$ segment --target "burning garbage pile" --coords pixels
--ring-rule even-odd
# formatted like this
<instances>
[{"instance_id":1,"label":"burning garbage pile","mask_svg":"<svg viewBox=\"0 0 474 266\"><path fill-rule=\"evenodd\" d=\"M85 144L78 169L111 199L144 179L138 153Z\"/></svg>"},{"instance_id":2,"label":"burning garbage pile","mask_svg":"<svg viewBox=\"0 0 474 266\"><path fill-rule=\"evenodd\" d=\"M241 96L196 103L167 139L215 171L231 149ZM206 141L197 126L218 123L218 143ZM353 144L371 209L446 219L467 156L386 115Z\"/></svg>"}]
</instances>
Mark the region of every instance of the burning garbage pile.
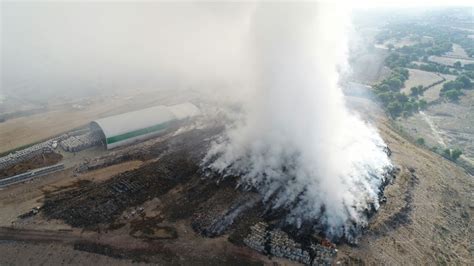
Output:
<instances>
[{"instance_id":1,"label":"burning garbage pile","mask_svg":"<svg viewBox=\"0 0 474 266\"><path fill-rule=\"evenodd\" d=\"M229 115L225 130L220 124L214 128L195 129L183 134L170 134L169 139L146 146L134 146L135 151L124 149L82 165L77 172L81 173L129 160L138 159L149 162L136 169L119 174L97 185L91 183L47 195L42 211L49 218L61 219L75 227L90 228L130 222L119 217L127 208L138 206L157 197L161 203L155 209L161 216L151 218L171 224L179 220L188 220L194 230L207 238L228 234L230 242L248 246L264 254L284 257L307 264L330 264L336 251L332 243L343 242L356 243L371 216L384 200L383 189L393 177L394 170L389 158L390 151L375 128L348 109L339 83L340 75L346 64L346 14L336 7L314 3L285 4L281 3L264 3L256 7L249 23L249 28L255 71L252 83L255 88L241 107L227 111ZM140 233L136 236L148 238L153 235ZM158 232L165 226L156 224ZM169 232L180 229L166 227ZM173 234L173 238L180 239L179 234Z\"/></svg>"},{"instance_id":2,"label":"burning garbage pile","mask_svg":"<svg viewBox=\"0 0 474 266\"><path fill-rule=\"evenodd\" d=\"M281 224L312 232L321 232L332 241L346 241L354 243L363 228L367 226L369 216L378 209L384 187L390 179L390 175L393 168L387 152L387 147L375 128L364 121L346 107L343 94L339 84L339 74L346 64L346 24L343 20L344 14L336 15L341 11L333 6L311 3L290 5L282 4L263 4L257 8L253 17L256 63L260 74L256 78L256 90L248 106L243 119L228 127L227 131L214 142L203 162L204 166L222 177L240 176L239 186L247 190L256 190L262 196L262 200L271 212L283 213L284 218Z\"/></svg>"}]
</instances>

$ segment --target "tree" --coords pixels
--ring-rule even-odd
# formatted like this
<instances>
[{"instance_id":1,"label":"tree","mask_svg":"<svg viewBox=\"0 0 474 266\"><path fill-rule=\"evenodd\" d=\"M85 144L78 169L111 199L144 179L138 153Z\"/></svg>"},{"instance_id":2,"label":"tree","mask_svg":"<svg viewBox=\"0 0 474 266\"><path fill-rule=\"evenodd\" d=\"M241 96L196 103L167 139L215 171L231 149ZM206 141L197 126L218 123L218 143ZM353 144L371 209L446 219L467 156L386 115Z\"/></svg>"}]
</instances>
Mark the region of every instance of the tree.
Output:
<instances>
[{"instance_id":1,"label":"tree","mask_svg":"<svg viewBox=\"0 0 474 266\"><path fill-rule=\"evenodd\" d=\"M447 91L446 90L445 95L449 100L456 101L458 100L460 95L461 95L461 92L460 91L455 89L452 89Z\"/></svg>"},{"instance_id":2,"label":"tree","mask_svg":"<svg viewBox=\"0 0 474 266\"><path fill-rule=\"evenodd\" d=\"M390 103L389 102L387 109L392 117L396 117L399 116L402 110L402 107L399 102L395 101Z\"/></svg>"},{"instance_id":3,"label":"tree","mask_svg":"<svg viewBox=\"0 0 474 266\"><path fill-rule=\"evenodd\" d=\"M456 89L462 89L464 87L464 83L457 79L453 81L449 81L444 83L442 88L441 91L446 91Z\"/></svg>"},{"instance_id":4,"label":"tree","mask_svg":"<svg viewBox=\"0 0 474 266\"><path fill-rule=\"evenodd\" d=\"M400 76L402 76L398 78L402 80L407 80L409 76L409 72L408 69L400 67L398 67L394 69L394 72Z\"/></svg>"},{"instance_id":5,"label":"tree","mask_svg":"<svg viewBox=\"0 0 474 266\"><path fill-rule=\"evenodd\" d=\"M425 142L424 138L421 138L421 137L417 139L416 142L416 143L420 145L424 145L425 143Z\"/></svg>"},{"instance_id":6,"label":"tree","mask_svg":"<svg viewBox=\"0 0 474 266\"><path fill-rule=\"evenodd\" d=\"M396 94L396 98L400 103L404 103L408 101L408 97L403 93L398 93Z\"/></svg>"},{"instance_id":7,"label":"tree","mask_svg":"<svg viewBox=\"0 0 474 266\"><path fill-rule=\"evenodd\" d=\"M390 89L390 88L387 84L383 84L379 86L378 89L379 90L384 92L388 92Z\"/></svg>"},{"instance_id":8,"label":"tree","mask_svg":"<svg viewBox=\"0 0 474 266\"><path fill-rule=\"evenodd\" d=\"M451 157L451 150L447 148L443 150L443 154L442 155L446 158L450 159Z\"/></svg>"},{"instance_id":9,"label":"tree","mask_svg":"<svg viewBox=\"0 0 474 266\"><path fill-rule=\"evenodd\" d=\"M460 61L456 61L453 66L458 69L459 69L463 66L462 65Z\"/></svg>"},{"instance_id":10,"label":"tree","mask_svg":"<svg viewBox=\"0 0 474 266\"><path fill-rule=\"evenodd\" d=\"M419 95L423 95L424 91L423 85L419 85L418 88Z\"/></svg>"},{"instance_id":11,"label":"tree","mask_svg":"<svg viewBox=\"0 0 474 266\"><path fill-rule=\"evenodd\" d=\"M387 48L390 50L388 51L392 51L394 49L394 45L390 43L387 45Z\"/></svg>"},{"instance_id":12,"label":"tree","mask_svg":"<svg viewBox=\"0 0 474 266\"><path fill-rule=\"evenodd\" d=\"M422 95L423 93L423 87L422 85L418 85L420 86L413 87L409 90L411 90L411 95L414 96Z\"/></svg>"},{"instance_id":13,"label":"tree","mask_svg":"<svg viewBox=\"0 0 474 266\"><path fill-rule=\"evenodd\" d=\"M427 105L427 101L423 99L420 99L418 103L418 105L419 109L423 110L425 109Z\"/></svg>"},{"instance_id":14,"label":"tree","mask_svg":"<svg viewBox=\"0 0 474 266\"><path fill-rule=\"evenodd\" d=\"M393 78L389 79L386 83L390 88L392 88L390 89L395 91L400 89L401 88L403 84L401 80L397 78Z\"/></svg>"},{"instance_id":15,"label":"tree","mask_svg":"<svg viewBox=\"0 0 474 266\"><path fill-rule=\"evenodd\" d=\"M381 92L383 93L379 93L378 96L381 101L386 104L387 103L391 101L393 99L392 94L391 92Z\"/></svg>"},{"instance_id":16,"label":"tree","mask_svg":"<svg viewBox=\"0 0 474 266\"><path fill-rule=\"evenodd\" d=\"M455 161L461 156L462 152L462 151L458 149L454 149L451 153L451 158L454 162Z\"/></svg>"},{"instance_id":17,"label":"tree","mask_svg":"<svg viewBox=\"0 0 474 266\"><path fill-rule=\"evenodd\" d=\"M470 88L472 85L472 83L469 77L465 75L462 75L458 77L457 76L456 81L463 84L463 88Z\"/></svg>"}]
</instances>

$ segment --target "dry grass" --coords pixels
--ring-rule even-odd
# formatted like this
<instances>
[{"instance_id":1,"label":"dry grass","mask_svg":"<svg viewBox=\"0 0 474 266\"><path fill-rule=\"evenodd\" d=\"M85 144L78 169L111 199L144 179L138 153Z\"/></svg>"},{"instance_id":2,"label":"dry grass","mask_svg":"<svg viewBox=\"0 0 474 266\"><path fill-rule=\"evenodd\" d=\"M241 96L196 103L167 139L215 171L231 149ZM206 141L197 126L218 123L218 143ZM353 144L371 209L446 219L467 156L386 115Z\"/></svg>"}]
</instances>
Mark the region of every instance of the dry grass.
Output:
<instances>
[{"instance_id":1,"label":"dry grass","mask_svg":"<svg viewBox=\"0 0 474 266\"><path fill-rule=\"evenodd\" d=\"M348 262L361 260L368 265L417 265L440 264L469 264L472 256L469 252L469 234L473 234L470 225L470 220L474 213L469 203L474 186L474 181L461 168L433 153L419 148L410 143L389 128L387 124L378 124L381 133L393 152L392 159L395 164L401 168L401 172L393 184L388 186L386 190L387 202L372 219L368 232L362 239L358 247L341 246L338 256L338 260ZM414 178L408 169L414 169ZM402 216L400 221L393 218Z\"/></svg>"},{"instance_id":2,"label":"dry grass","mask_svg":"<svg viewBox=\"0 0 474 266\"><path fill-rule=\"evenodd\" d=\"M191 96L187 96L184 93L178 96L172 96L172 91L157 91L140 94L140 92L133 92L129 95L125 95L121 97L113 97L100 99L96 99L82 109L75 109L70 105L64 105L51 106L48 112L21 117L0 123L0 153L28 144L38 142L78 127L86 125L92 121L99 118L161 104L173 104L174 101L184 101Z\"/></svg>"},{"instance_id":3,"label":"dry grass","mask_svg":"<svg viewBox=\"0 0 474 266\"><path fill-rule=\"evenodd\" d=\"M414 69L409 69L409 78L405 83L405 87L401 89L405 94L410 95L411 91L410 90L411 87L413 87L421 85L424 87L428 86L436 82L442 81L442 77L441 77L435 73Z\"/></svg>"},{"instance_id":4,"label":"dry grass","mask_svg":"<svg viewBox=\"0 0 474 266\"><path fill-rule=\"evenodd\" d=\"M460 148L469 159L474 159L474 90L465 90L465 95L461 96L459 102L444 102L430 106L425 112L428 118L431 120L447 147L452 148ZM433 131L426 122L424 117L420 114L415 114L414 116L401 120L400 122L409 134L416 138L423 137L429 147L438 146L441 148L446 148L434 136Z\"/></svg>"},{"instance_id":5,"label":"dry grass","mask_svg":"<svg viewBox=\"0 0 474 266\"><path fill-rule=\"evenodd\" d=\"M446 53L446 56L451 57L460 58L469 59L469 57L467 53L465 51L461 46L457 44L453 44L453 51Z\"/></svg>"},{"instance_id":6,"label":"dry grass","mask_svg":"<svg viewBox=\"0 0 474 266\"><path fill-rule=\"evenodd\" d=\"M446 80L445 82L438 84L432 87L431 87L424 92L423 97L427 102L431 102L437 100L439 97L440 92L444 83L448 81L454 80L457 77L453 75L443 74L438 74L441 76L445 78Z\"/></svg>"},{"instance_id":7,"label":"dry grass","mask_svg":"<svg viewBox=\"0 0 474 266\"><path fill-rule=\"evenodd\" d=\"M466 59L462 59L454 58L439 56L430 56L429 58L429 62L430 61L444 65L451 66L452 66L458 61L460 61L462 65L474 63L474 60Z\"/></svg>"}]
</instances>

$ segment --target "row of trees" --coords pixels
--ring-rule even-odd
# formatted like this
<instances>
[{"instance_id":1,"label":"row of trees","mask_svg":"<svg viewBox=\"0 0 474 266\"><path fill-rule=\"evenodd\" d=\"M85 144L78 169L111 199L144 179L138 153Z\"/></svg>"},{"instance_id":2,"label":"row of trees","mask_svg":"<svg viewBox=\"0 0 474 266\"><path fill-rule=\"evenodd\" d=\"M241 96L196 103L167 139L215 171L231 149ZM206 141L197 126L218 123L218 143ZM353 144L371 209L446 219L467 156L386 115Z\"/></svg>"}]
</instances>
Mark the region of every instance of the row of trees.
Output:
<instances>
[{"instance_id":1,"label":"row of trees","mask_svg":"<svg viewBox=\"0 0 474 266\"><path fill-rule=\"evenodd\" d=\"M447 74L457 75L458 73L459 72L455 70L451 70L448 66L435 63L431 62L429 62L425 64L420 64L410 63L406 66L409 68L418 69L429 72L434 72L438 73Z\"/></svg>"}]
</instances>

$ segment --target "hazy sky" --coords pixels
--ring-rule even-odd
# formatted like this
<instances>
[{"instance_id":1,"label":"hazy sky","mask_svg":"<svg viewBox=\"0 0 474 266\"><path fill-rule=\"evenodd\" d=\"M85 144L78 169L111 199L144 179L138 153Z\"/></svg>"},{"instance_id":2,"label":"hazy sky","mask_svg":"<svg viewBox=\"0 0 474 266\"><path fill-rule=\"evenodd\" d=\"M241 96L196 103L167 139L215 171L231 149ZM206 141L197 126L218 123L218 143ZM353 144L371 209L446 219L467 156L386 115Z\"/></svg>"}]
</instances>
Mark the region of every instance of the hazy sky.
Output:
<instances>
[{"instance_id":1,"label":"hazy sky","mask_svg":"<svg viewBox=\"0 0 474 266\"><path fill-rule=\"evenodd\" d=\"M194 85L212 80L232 80L245 69L240 61L244 59L242 44L247 30L248 5L236 4L151 3L135 3L87 2L69 3L54 2L40 3L3 3L1 12L2 30L1 52L2 74L2 86L6 90L15 90L20 89L30 94L47 94L51 92L65 91L70 94L97 90L115 90L119 88L166 87ZM184 84L169 84L178 82Z\"/></svg>"},{"instance_id":2,"label":"hazy sky","mask_svg":"<svg viewBox=\"0 0 474 266\"><path fill-rule=\"evenodd\" d=\"M353 1L350 1L354 7L368 8L387 7L421 7L444 6L474 6L474 2L471 0L357 0Z\"/></svg>"},{"instance_id":3,"label":"hazy sky","mask_svg":"<svg viewBox=\"0 0 474 266\"><path fill-rule=\"evenodd\" d=\"M1 23L1 77L0 90L22 92L29 96L47 95L65 91L71 96L78 92L82 93L141 87L169 87L210 86L209 81L225 81L229 83L237 82L240 76L245 76L250 55L245 47L248 36L248 24L253 2L237 3L170 2L148 1L144 2L88 1L0 1ZM438 6L471 4L471 1L457 0L448 1L420 0L377 1L373 0L351 1L340 2L339 7L365 8L369 7ZM212 86L221 86L218 82Z\"/></svg>"}]
</instances>

